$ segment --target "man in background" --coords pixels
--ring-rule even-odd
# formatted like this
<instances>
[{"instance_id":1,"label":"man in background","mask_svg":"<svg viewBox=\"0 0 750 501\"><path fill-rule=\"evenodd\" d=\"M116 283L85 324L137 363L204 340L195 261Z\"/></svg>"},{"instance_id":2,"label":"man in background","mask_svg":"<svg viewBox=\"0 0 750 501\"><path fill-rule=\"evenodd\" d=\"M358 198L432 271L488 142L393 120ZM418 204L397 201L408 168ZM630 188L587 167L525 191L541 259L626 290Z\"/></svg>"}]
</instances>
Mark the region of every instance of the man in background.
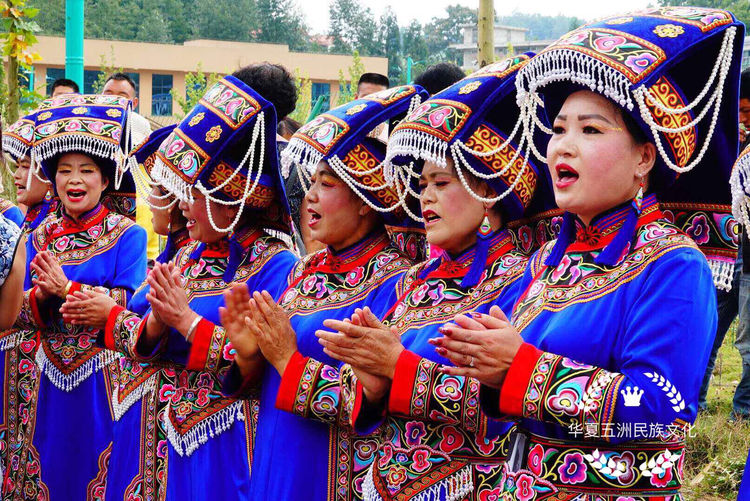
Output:
<instances>
[{"instance_id":1,"label":"man in background","mask_svg":"<svg viewBox=\"0 0 750 501\"><path fill-rule=\"evenodd\" d=\"M149 194L136 193L136 223L147 231L147 255L150 264L157 257L160 251L160 243L159 236L154 232L153 227L151 209L143 197ZM125 73L116 72L108 77L102 90L102 95L113 95L128 98L131 102L134 110L139 105L135 81ZM148 120L133 110L131 115L131 138L133 147L143 142L151 134L151 128Z\"/></svg>"},{"instance_id":2,"label":"man in background","mask_svg":"<svg viewBox=\"0 0 750 501\"><path fill-rule=\"evenodd\" d=\"M65 78L61 78L54 81L51 88L51 92L50 97L55 97L64 94L79 93L79 86L72 80Z\"/></svg>"},{"instance_id":3,"label":"man in background","mask_svg":"<svg viewBox=\"0 0 750 501\"><path fill-rule=\"evenodd\" d=\"M357 91L353 99L358 99L366 96L389 88L389 80L387 76L376 73L363 73L358 82Z\"/></svg>"}]
</instances>

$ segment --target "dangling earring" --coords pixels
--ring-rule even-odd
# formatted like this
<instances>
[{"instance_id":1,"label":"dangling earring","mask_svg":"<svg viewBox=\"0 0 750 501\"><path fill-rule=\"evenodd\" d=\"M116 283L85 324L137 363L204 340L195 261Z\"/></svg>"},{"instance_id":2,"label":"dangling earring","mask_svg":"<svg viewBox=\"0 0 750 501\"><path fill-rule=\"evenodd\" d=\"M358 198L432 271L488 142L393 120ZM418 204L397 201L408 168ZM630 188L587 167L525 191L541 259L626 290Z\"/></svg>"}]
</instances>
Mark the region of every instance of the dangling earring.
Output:
<instances>
[{"instance_id":1,"label":"dangling earring","mask_svg":"<svg viewBox=\"0 0 750 501\"><path fill-rule=\"evenodd\" d=\"M486 237L490 235L492 231L490 221L488 215L488 209L485 207L484 217L478 229L478 233L480 237Z\"/></svg>"},{"instance_id":2,"label":"dangling earring","mask_svg":"<svg viewBox=\"0 0 750 501\"><path fill-rule=\"evenodd\" d=\"M639 189L634 199L634 205L637 213L640 215L642 209L644 194L644 176L639 176L640 180Z\"/></svg>"}]
</instances>

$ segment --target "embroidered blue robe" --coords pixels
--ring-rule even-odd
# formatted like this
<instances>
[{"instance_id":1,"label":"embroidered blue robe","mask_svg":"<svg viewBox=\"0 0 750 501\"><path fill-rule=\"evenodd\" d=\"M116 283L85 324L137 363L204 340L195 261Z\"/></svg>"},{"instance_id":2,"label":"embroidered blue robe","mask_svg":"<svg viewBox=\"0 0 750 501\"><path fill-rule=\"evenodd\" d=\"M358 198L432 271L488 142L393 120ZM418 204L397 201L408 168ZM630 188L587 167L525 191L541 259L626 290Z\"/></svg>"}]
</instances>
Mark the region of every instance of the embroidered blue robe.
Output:
<instances>
[{"instance_id":1,"label":"embroidered blue robe","mask_svg":"<svg viewBox=\"0 0 750 501\"><path fill-rule=\"evenodd\" d=\"M149 308L143 317L126 309L110 314L111 327L106 330L111 339L104 340L151 364L151 370L161 367L154 375L152 398L143 398L138 424L128 418L130 438L126 438L124 429L122 444L131 444L131 458L123 463L125 472L117 474L117 496L121 497L126 475L131 477L131 483L126 487L125 496L146 493L177 501L185 500L244 499L248 498L255 424L257 417L257 401L228 398L222 395L220 382L233 360L233 351L219 322L219 307L223 305L223 292L232 285L225 282L223 277L230 251L225 239L211 246L193 241L180 250L174 259L185 280L190 308L204 318L198 325L191 345L178 331L170 328L158 346L147 354L137 343L146 325ZM250 291L267 290L276 297L286 288L288 276L298 259L281 241L257 231L241 233L238 239L244 250L243 259L234 276L233 283L246 283ZM136 454L138 442L152 446L141 445L141 455Z\"/></svg>"},{"instance_id":2,"label":"embroidered blue robe","mask_svg":"<svg viewBox=\"0 0 750 501\"><path fill-rule=\"evenodd\" d=\"M530 261L522 282L524 292L515 306L512 321L525 341L511 364L500 392L482 387L482 403L487 412L522 417L518 428L530 438L520 469L504 472L504 496L513 499L543 499L595 494L605 499L676 499L682 478L685 427L694 421L697 411L697 395L713 339L717 320L714 286L707 261L691 239L663 217L653 196L646 198L634 238L615 266L596 264L595 259L620 228L630 207L616 208L596 218L588 227L578 221L576 241L569 245L557 266L545 265L555 242L546 243Z\"/></svg>"},{"instance_id":3,"label":"embroidered blue robe","mask_svg":"<svg viewBox=\"0 0 750 501\"><path fill-rule=\"evenodd\" d=\"M399 298L382 320L398 331L405 349L397 364L387 404L386 428L391 432L379 447L373 467L365 481L365 499L406 499L422 495L429 499L491 499L499 483L508 447L508 437L513 423L489 419L480 411L479 400L480 385L476 380L442 374L437 369L442 365L451 365L450 361L438 355L428 340L440 336L438 329L452 320L456 314L475 312L487 313L494 304L509 315L520 292L519 283L528 259L515 248L507 231L501 229L492 236L485 269L476 286L463 286L462 281L474 260L475 246L452 258L446 254L411 268L398 285ZM358 428L372 419L363 413L353 415ZM367 409L360 390L354 409Z\"/></svg>"},{"instance_id":4,"label":"embroidered blue robe","mask_svg":"<svg viewBox=\"0 0 750 501\"><path fill-rule=\"evenodd\" d=\"M351 317L355 309L369 306L379 318L396 299L396 283L411 264L390 242L386 233L379 230L356 244L337 253L327 248L305 258L296 268L290 278L290 287L281 296L279 303L289 314L291 324L296 334L298 350L289 362L282 378L270 364L263 375L251 485L251 499L357 499L361 497L361 483L377 447L378 434L359 438L349 424L353 397L341 392L352 385L353 374L350 368L327 356L315 335L315 330L324 328L323 321L329 318L342 320ZM234 368L227 380L225 391L231 393L239 391L238 369Z\"/></svg>"},{"instance_id":5,"label":"embroidered blue robe","mask_svg":"<svg viewBox=\"0 0 750 501\"><path fill-rule=\"evenodd\" d=\"M112 363L118 354L95 346L97 330L64 324L58 311L63 300L56 298L38 301L35 287L25 292L23 309L18 324L23 327L36 327L41 331L36 360L41 372L33 435L24 483L25 495L47 493L54 498L71 499L90 499L101 495L105 487L106 471L112 436L112 413L110 399ZM30 261L39 251L48 250L55 255L67 277L73 284L71 291L102 287L118 303L124 305L145 276L146 266L145 256L146 236L144 230L125 217L99 205L76 221L61 213L50 215L31 235L32 243ZM61 467L70 464L71 458L75 458L75 468Z\"/></svg>"}]
</instances>

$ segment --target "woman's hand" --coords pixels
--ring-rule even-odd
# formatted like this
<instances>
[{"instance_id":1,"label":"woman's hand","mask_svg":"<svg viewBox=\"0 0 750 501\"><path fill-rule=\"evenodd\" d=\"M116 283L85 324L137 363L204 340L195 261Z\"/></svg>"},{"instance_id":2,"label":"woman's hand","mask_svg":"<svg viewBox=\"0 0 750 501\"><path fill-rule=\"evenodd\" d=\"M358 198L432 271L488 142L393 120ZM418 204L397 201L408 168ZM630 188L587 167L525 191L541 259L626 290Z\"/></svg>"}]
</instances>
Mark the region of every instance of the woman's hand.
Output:
<instances>
[{"instance_id":1,"label":"woman's hand","mask_svg":"<svg viewBox=\"0 0 750 501\"><path fill-rule=\"evenodd\" d=\"M69 281L56 258L50 251L43 251L36 255L30 264L30 268L37 276L32 279L32 283L38 287L37 299L44 300L50 297L55 296L65 298L66 287Z\"/></svg>"},{"instance_id":2,"label":"woman's hand","mask_svg":"<svg viewBox=\"0 0 750 501\"><path fill-rule=\"evenodd\" d=\"M286 311L274 301L271 295L266 291L260 292L254 291L251 299L248 303L249 313L244 320L247 327L258 342L261 352L267 361L272 364L279 374L283 375L289 361L297 350L296 334L291 325Z\"/></svg>"},{"instance_id":3,"label":"woman's hand","mask_svg":"<svg viewBox=\"0 0 750 501\"><path fill-rule=\"evenodd\" d=\"M356 309L355 314L359 322L341 321L329 319L324 321L324 326L339 332L330 332L322 329L315 332L328 355L367 373L392 379L394 374L398 359L404 349L394 328L389 328L380 322L367 306L362 310Z\"/></svg>"},{"instance_id":4,"label":"woman's hand","mask_svg":"<svg viewBox=\"0 0 750 501\"><path fill-rule=\"evenodd\" d=\"M146 296L158 321L179 331L183 336L187 336L189 328L197 317L196 313L190 309L187 297L181 281L181 276L172 262L166 264L156 263L148 276L147 281L151 289Z\"/></svg>"},{"instance_id":5,"label":"woman's hand","mask_svg":"<svg viewBox=\"0 0 750 501\"><path fill-rule=\"evenodd\" d=\"M524 341L498 306L492 306L489 315L472 313L471 318L464 315L457 315L454 319L455 324L447 324L439 329L443 337L428 340L435 346L437 353L450 360L456 367L443 366L440 370L447 374L473 377L489 387L499 389L515 356Z\"/></svg>"},{"instance_id":6,"label":"woman's hand","mask_svg":"<svg viewBox=\"0 0 750 501\"><path fill-rule=\"evenodd\" d=\"M245 318L252 314L249 303L250 297L246 284L237 284L224 292L225 306L219 308L220 319L235 352L235 362L239 368L242 375L246 376L252 372L258 363L262 361L262 356L258 342L252 331L245 323Z\"/></svg>"},{"instance_id":7,"label":"woman's hand","mask_svg":"<svg viewBox=\"0 0 750 501\"><path fill-rule=\"evenodd\" d=\"M80 291L67 295L66 302L59 308L65 322L75 325L83 325L93 327L99 329L104 329L110 312L113 307L117 305L116 301L107 294L99 292L85 292Z\"/></svg>"}]
</instances>

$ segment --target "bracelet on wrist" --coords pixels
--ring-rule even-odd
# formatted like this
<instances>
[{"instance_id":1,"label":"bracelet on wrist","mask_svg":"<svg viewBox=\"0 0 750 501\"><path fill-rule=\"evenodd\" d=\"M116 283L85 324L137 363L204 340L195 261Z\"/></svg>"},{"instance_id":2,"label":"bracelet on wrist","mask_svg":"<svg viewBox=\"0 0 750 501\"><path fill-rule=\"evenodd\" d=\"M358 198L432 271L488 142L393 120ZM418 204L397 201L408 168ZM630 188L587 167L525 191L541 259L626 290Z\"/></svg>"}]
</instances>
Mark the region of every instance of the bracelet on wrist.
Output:
<instances>
[{"instance_id":1,"label":"bracelet on wrist","mask_svg":"<svg viewBox=\"0 0 750 501\"><path fill-rule=\"evenodd\" d=\"M197 315L189 327L187 332L185 336L186 341L192 343L193 338L198 325L203 318L202 316L198 315Z\"/></svg>"},{"instance_id":2,"label":"bracelet on wrist","mask_svg":"<svg viewBox=\"0 0 750 501\"><path fill-rule=\"evenodd\" d=\"M73 283L71 280L68 280L67 284L65 285L62 297L63 299L67 297L72 287Z\"/></svg>"}]
</instances>

